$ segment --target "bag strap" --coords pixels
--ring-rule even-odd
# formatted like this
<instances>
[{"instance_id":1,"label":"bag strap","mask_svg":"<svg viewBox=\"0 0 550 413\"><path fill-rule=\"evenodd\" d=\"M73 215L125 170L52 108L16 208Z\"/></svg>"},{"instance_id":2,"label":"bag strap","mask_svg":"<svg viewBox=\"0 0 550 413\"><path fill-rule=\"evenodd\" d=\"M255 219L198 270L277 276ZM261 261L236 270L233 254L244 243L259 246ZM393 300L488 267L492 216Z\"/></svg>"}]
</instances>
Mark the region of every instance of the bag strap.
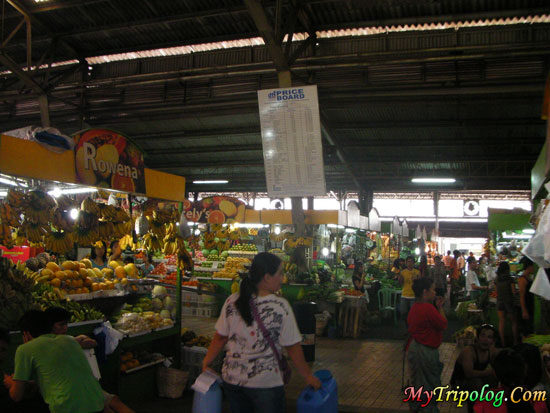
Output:
<instances>
[{"instance_id":1,"label":"bag strap","mask_svg":"<svg viewBox=\"0 0 550 413\"><path fill-rule=\"evenodd\" d=\"M267 330L265 326L259 316L258 311L253 298L251 298L249 302L252 314L259 327L262 334L267 341L273 352L276 358L280 368L282 374L283 371L282 362L279 352L276 347L272 339L270 334Z\"/></svg>"}]
</instances>

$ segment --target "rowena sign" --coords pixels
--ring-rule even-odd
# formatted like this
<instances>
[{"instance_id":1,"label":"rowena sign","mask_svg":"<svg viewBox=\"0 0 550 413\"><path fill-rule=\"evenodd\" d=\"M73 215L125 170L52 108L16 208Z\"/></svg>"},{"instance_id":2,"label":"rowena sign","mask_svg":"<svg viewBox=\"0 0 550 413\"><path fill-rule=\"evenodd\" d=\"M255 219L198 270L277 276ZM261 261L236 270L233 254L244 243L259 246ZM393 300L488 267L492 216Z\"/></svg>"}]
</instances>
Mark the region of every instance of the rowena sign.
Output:
<instances>
[{"instance_id":1,"label":"rowena sign","mask_svg":"<svg viewBox=\"0 0 550 413\"><path fill-rule=\"evenodd\" d=\"M132 193L145 193L145 179L143 155L140 149L121 133L105 129L91 129L75 134L75 162L77 182L84 185L116 190Z\"/></svg>"}]
</instances>

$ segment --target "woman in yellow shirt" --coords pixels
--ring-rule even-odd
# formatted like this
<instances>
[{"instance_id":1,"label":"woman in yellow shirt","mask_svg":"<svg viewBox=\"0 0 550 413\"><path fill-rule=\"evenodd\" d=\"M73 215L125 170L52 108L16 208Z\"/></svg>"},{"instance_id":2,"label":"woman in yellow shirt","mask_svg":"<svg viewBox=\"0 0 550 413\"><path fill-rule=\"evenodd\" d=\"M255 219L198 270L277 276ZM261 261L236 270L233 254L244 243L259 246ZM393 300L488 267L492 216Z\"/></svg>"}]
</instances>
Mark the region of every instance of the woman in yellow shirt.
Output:
<instances>
[{"instance_id":1,"label":"woman in yellow shirt","mask_svg":"<svg viewBox=\"0 0 550 413\"><path fill-rule=\"evenodd\" d=\"M412 288L413 282L415 279L420 278L420 272L414 268L414 256L408 256L406 260L406 266L408 267L402 270L399 276L399 281L402 286L402 291L400 305L400 315L402 319L407 320L408 313L415 301L415 295Z\"/></svg>"}]
</instances>

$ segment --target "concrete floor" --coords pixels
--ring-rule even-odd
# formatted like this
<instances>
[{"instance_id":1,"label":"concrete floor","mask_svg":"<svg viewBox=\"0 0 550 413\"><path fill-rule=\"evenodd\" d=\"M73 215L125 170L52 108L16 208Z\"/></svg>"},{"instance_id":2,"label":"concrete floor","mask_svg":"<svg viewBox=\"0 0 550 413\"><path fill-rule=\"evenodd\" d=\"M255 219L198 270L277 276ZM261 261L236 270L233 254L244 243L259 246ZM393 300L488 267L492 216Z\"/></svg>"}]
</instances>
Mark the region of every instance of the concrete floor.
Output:
<instances>
[{"instance_id":1,"label":"concrete floor","mask_svg":"<svg viewBox=\"0 0 550 413\"><path fill-rule=\"evenodd\" d=\"M402 402L403 394L401 390L402 352L403 344L402 340L358 339L330 339L322 337L317 339L316 348L316 360L312 364L312 370L329 369L338 383L339 412L363 412L384 413L408 411L408 405ZM186 412L191 411L193 393L187 390L180 400L159 399L133 406L137 413L161 412ZM448 383L458 352L453 343L443 343L440 349L440 357L445 366L442 379L443 384ZM296 401L305 384L301 377L295 371L290 384L286 387L287 412L295 412ZM215 319L187 317L182 326L191 328L198 334L213 334ZM466 411L465 407L457 408L453 403L440 403L440 412L453 412ZM224 411L229 411L228 406L224 406Z\"/></svg>"}]
</instances>

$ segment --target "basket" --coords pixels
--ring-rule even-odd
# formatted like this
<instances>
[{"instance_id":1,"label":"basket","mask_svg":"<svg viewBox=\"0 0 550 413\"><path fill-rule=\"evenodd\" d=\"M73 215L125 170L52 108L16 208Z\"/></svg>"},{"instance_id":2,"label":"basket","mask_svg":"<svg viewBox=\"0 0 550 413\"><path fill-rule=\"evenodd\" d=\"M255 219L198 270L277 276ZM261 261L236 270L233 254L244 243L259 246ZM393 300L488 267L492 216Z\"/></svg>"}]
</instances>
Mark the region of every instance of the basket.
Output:
<instances>
[{"instance_id":1,"label":"basket","mask_svg":"<svg viewBox=\"0 0 550 413\"><path fill-rule=\"evenodd\" d=\"M159 366L157 370L157 388L159 397L163 397L167 398L176 399L181 397L187 385L189 374L189 372L172 368L168 368L164 366Z\"/></svg>"},{"instance_id":2,"label":"basket","mask_svg":"<svg viewBox=\"0 0 550 413\"><path fill-rule=\"evenodd\" d=\"M315 315L316 321L316 336L323 336L323 334L325 330L328 323L328 318L324 317L325 316L321 314L317 314Z\"/></svg>"}]
</instances>

